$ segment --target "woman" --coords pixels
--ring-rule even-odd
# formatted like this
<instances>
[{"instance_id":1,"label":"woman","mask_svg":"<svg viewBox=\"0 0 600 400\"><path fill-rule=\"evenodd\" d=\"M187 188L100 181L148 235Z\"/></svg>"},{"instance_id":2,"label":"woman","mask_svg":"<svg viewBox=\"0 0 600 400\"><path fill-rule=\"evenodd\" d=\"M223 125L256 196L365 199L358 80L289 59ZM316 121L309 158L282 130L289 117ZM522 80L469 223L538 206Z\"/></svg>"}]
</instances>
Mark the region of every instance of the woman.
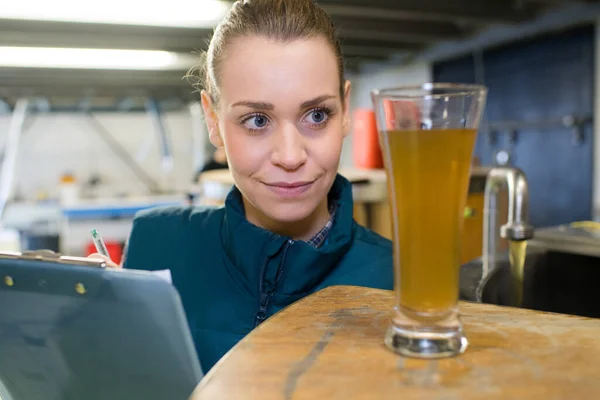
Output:
<instances>
[{"instance_id":1,"label":"woman","mask_svg":"<svg viewBox=\"0 0 600 400\"><path fill-rule=\"evenodd\" d=\"M246 0L236 2L226 17L217 27L207 52L201 100L212 145L225 150L235 184L223 208L207 210L178 207L156 209L140 213L134 221L124 264L125 268L148 270L170 270L173 283L180 293L203 369L207 371L237 342L268 317L301 298L330 285L357 285L392 290L393 283L391 242L354 223L351 185L337 173L343 141L349 130L350 83L345 80L341 50L331 20L323 10L311 0Z\"/></svg>"}]
</instances>

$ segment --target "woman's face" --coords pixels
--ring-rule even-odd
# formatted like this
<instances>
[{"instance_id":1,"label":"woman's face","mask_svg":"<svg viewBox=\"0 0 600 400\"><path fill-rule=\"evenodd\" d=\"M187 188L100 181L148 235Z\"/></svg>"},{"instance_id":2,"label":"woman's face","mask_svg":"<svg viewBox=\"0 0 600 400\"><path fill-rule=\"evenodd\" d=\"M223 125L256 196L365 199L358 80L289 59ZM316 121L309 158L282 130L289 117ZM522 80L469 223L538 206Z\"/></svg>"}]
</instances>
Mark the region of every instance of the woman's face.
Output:
<instances>
[{"instance_id":1,"label":"woman's face","mask_svg":"<svg viewBox=\"0 0 600 400\"><path fill-rule=\"evenodd\" d=\"M343 142L348 130L348 112L350 84L346 82L344 98L340 98L339 75L335 54L324 38L303 39L282 43L262 37L243 37L229 44L219 72L220 98L218 105L212 105L209 96L203 93L203 104L212 143L218 147L224 146L236 185L245 198L246 217L250 220L266 220L279 223L303 221L327 207L327 195L336 176Z\"/></svg>"}]
</instances>

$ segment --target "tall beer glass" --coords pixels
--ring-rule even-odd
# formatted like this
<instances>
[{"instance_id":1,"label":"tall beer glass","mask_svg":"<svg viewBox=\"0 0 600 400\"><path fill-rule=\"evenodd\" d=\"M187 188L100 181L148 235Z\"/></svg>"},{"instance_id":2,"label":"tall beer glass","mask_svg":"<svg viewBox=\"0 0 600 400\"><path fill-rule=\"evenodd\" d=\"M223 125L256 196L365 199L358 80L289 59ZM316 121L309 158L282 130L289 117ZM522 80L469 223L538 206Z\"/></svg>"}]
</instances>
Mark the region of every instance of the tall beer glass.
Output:
<instances>
[{"instance_id":1,"label":"tall beer glass","mask_svg":"<svg viewBox=\"0 0 600 400\"><path fill-rule=\"evenodd\" d=\"M469 183L471 162L477 132L488 90L483 86L455 84L426 84L421 86L393 88L372 91L372 97L377 117L378 131L388 178L388 190L393 230L394 272L395 278L395 306L393 319L385 338L386 346L405 356L421 358L438 358L461 354L467 346L458 312L460 242Z\"/></svg>"}]
</instances>

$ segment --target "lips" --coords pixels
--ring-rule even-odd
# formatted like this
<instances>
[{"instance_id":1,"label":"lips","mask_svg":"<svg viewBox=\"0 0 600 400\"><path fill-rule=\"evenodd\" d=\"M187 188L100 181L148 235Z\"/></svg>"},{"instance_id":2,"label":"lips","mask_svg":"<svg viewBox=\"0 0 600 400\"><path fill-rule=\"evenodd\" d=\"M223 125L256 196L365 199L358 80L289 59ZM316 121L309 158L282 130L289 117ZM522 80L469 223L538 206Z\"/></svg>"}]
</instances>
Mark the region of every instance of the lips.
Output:
<instances>
[{"instance_id":1,"label":"lips","mask_svg":"<svg viewBox=\"0 0 600 400\"><path fill-rule=\"evenodd\" d=\"M297 181L295 182L279 182L265 183L266 187L273 192L281 197L290 198L298 197L308 191L313 185L315 181Z\"/></svg>"},{"instance_id":2,"label":"lips","mask_svg":"<svg viewBox=\"0 0 600 400\"><path fill-rule=\"evenodd\" d=\"M312 183L312 181L305 181L301 182L293 182L287 183L289 182L283 182L267 183L268 186L270 186L282 188L295 188L304 186L308 185Z\"/></svg>"}]
</instances>

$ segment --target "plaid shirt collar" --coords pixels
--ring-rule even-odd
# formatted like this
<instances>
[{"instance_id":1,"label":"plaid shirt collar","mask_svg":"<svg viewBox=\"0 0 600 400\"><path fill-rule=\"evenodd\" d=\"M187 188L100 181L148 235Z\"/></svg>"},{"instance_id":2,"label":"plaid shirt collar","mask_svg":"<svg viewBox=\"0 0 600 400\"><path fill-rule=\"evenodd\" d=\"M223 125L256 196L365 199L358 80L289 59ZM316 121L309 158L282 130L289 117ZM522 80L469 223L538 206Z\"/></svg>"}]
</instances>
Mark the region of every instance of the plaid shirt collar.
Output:
<instances>
[{"instance_id":1,"label":"plaid shirt collar","mask_svg":"<svg viewBox=\"0 0 600 400\"><path fill-rule=\"evenodd\" d=\"M315 235L310 239L306 241L309 245L315 248L320 248L325 242L332 228L337 208L337 203L336 205L333 201L329 208L330 218L324 227Z\"/></svg>"}]
</instances>

